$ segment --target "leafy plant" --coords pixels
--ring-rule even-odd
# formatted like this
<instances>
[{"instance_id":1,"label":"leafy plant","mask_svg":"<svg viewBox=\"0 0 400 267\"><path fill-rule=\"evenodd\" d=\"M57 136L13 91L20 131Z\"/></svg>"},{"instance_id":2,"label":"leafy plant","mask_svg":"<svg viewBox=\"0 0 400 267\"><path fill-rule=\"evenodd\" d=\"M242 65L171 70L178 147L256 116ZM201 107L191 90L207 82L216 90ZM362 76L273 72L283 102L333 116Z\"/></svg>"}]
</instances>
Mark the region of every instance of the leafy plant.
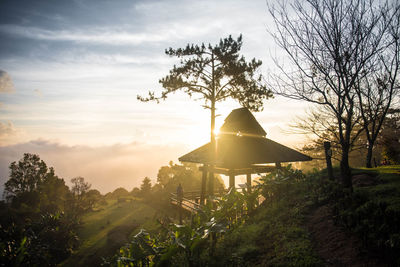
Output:
<instances>
[{"instance_id":1,"label":"leafy plant","mask_svg":"<svg viewBox=\"0 0 400 267\"><path fill-rule=\"evenodd\" d=\"M70 255L73 249L77 247L78 243L78 239L75 232L76 228L76 224L68 218L62 213L44 214L36 221L28 222L24 225L20 225L12 224L7 227L0 226L0 250L1 262L9 266L52 266L59 263Z\"/></svg>"},{"instance_id":2,"label":"leafy plant","mask_svg":"<svg viewBox=\"0 0 400 267\"><path fill-rule=\"evenodd\" d=\"M352 194L334 181L330 181L323 176L316 172L310 175L307 180L310 198L315 205L328 204L332 207L335 221L337 224L341 225L358 236L367 251L372 251L380 255L382 259L390 263L400 264L400 259L399 255L400 249L399 237L400 225L400 219L399 176L395 174L399 167L392 166L390 170L383 168L378 168L371 171L363 169L359 170L353 170L354 173L360 173L367 177L373 177L382 183L377 185L362 187L356 187Z\"/></svg>"},{"instance_id":3,"label":"leafy plant","mask_svg":"<svg viewBox=\"0 0 400 267\"><path fill-rule=\"evenodd\" d=\"M257 192L242 194L233 189L219 199L211 197L198 213L192 217L190 224L184 225L171 224L167 225L163 224L164 233L152 238L145 230L141 230L133 239L131 243L121 249L118 256L113 258L117 260L118 266L148 266L152 265L161 266L202 266L206 264L214 253L217 242L226 233L241 225L248 217L248 213L252 208ZM115 265L112 261L105 264Z\"/></svg>"},{"instance_id":4,"label":"leafy plant","mask_svg":"<svg viewBox=\"0 0 400 267\"><path fill-rule=\"evenodd\" d=\"M311 241L307 232L303 227L304 214L307 210L308 186L308 176L304 175L301 171L295 170L290 166L287 166L262 177L256 188L267 199L258 208L253 210L249 209L251 216L247 216L243 223L237 224L231 231L227 232L219 243L216 249L216 255L211 265L214 266L221 266L225 265L234 266L320 266L321 262L315 254L313 250Z\"/></svg>"},{"instance_id":5,"label":"leafy plant","mask_svg":"<svg viewBox=\"0 0 400 267\"><path fill-rule=\"evenodd\" d=\"M285 197L294 192L291 192L297 188L292 186L298 182L304 180L306 176L299 170L293 169L290 163L288 166L277 169L271 173L261 177L259 182L257 186L261 193L263 197L265 197L267 201L279 200L280 198Z\"/></svg>"}]
</instances>

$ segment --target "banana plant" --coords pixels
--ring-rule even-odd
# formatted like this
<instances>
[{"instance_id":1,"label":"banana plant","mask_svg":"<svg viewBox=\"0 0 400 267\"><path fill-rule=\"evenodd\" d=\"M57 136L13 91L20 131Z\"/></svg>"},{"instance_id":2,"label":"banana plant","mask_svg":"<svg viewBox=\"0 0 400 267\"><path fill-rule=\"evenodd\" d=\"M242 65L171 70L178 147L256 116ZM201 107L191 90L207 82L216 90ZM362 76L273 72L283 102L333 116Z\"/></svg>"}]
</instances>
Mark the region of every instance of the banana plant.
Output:
<instances>
[{"instance_id":1,"label":"banana plant","mask_svg":"<svg viewBox=\"0 0 400 267\"><path fill-rule=\"evenodd\" d=\"M154 258L159 256L162 249L162 246L153 238L142 228L139 233L135 235L129 245L121 248L119 252L121 257L118 257L117 264L118 267L127 266L141 266L139 267L151 266L151 262L153 262Z\"/></svg>"},{"instance_id":2,"label":"banana plant","mask_svg":"<svg viewBox=\"0 0 400 267\"><path fill-rule=\"evenodd\" d=\"M190 225L168 224L170 225L162 224L167 234L160 238L152 238L145 230L141 230L134 238L128 247L121 249L117 266L202 266L201 254L208 251L209 255L213 255L218 239L226 232L240 225L247 217L247 213L255 204L255 200L258 195L258 191L239 193L235 189L231 189L228 193L220 198L209 199L206 205L193 217Z\"/></svg>"}]
</instances>

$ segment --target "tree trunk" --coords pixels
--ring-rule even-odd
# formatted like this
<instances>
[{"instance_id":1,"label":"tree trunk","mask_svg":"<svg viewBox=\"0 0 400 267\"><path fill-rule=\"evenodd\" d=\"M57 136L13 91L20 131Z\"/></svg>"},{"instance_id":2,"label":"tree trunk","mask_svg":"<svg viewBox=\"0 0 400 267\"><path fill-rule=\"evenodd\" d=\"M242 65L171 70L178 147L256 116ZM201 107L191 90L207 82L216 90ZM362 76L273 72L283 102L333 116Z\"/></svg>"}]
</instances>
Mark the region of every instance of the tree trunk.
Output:
<instances>
[{"instance_id":1,"label":"tree trunk","mask_svg":"<svg viewBox=\"0 0 400 267\"><path fill-rule=\"evenodd\" d=\"M216 156L216 147L215 128L215 101L212 101L211 106L211 154L211 162L209 170L209 195L212 196L214 195L214 172Z\"/></svg>"},{"instance_id":2,"label":"tree trunk","mask_svg":"<svg viewBox=\"0 0 400 267\"><path fill-rule=\"evenodd\" d=\"M368 145L366 160L366 168L372 168L372 157L373 149L373 145L369 144Z\"/></svg>"},{"instance_id":3,"label":"tree trunk","mask_svg":"<svg viewBox=\"0 0 400 267\"><path fill-rule=\"evenodd\" d=\"M215 90L214 69L214 55L212 55L212 88L211 107L211 145L212 149L211 154L211 161L209 173L209 195L212 196L214 195L214 172L216 157L216 147L215 126Z\"/></svg>"},{"instance_id":4,"label":"tree trunk","mask_svg":"<svg viewBox=\"0 0 400 267\"><path fill-rule=\"evenodd\" d=\"M342 145L342 156L340 164L340 168L341 172L342 183L345 188L349 188L351 192L353 191L352 184L351 170L349 164L349 146L347 145Z\"/></svg>"},{"instance_id":5,"label":"tree trunk","mask_svg":"<svg viewBox=\"0 0 400 267\"><path fill-rule=\"evenodd\" d=\"M331 143L329 142L324 142L324 146L326 162L327 166L328 176L330 180L332 180L334 179L333 174L332 164L331 160L332 152L331 147Z\"/></svg>"}]
</instances>

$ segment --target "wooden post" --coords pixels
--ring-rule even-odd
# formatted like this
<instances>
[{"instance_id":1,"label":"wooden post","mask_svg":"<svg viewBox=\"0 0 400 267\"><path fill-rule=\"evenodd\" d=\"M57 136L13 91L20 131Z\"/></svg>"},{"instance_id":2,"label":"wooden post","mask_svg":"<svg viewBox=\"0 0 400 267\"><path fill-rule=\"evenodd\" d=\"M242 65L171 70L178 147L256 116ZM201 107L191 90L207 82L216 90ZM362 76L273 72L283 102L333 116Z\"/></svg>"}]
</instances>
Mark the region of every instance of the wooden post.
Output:
<instances>
[{"instance_id":1,"label":"wooden post","mask_svg":"<svg viewBox=\"0 0 400 267\"><path fill-rule=\"evenodd\" d=\"M235 187L235 176L233 171L230 171L229 174L229 190L234 187Z\"/></svg>"},{"instance_id":2,"label":"wooden post","mask_svg":"<svg viewBox=\"0 0 400 267\"><path fill-rule=\"evenodd\" d=\"M207 172L207 165L204 164L203 166L202 175L201 194L200 192L200 205L204 205L205 204L206 188Z\"/></svg>"},{"instance_id":3,"label":"wooden post","mask_svg":"<svg viewBox=\"0 0 400 267\"><path fill-rule=\"evenodd\" d=\"M182 225L183 224L182 219L182 202L180 201L178 206L179 212L179 224Z\"/></svg>"},{"instance_id":4,"label":"wooden post","mask_svg":"<svg viewBox=\"0 0 400 267\"><path fill-rule=\"evenodd\" d=\"M275 164L276 168L281 168L281 163L280 162L276 162Z\"/></svg>"},{"instance_id":5,"label":"wooden post","mask_svg":"<svg viewBox=\"0 0 400 267\"><path fill-rule=\"evenodd\" d=\"M327 168L328 174L329 179L333 180L334 179L333 174L333 172L331 160L332 152L331 147L331 143L329 142L324 142L325 155L326 159Z\"/></svg>"},{"instance_id":6,"label":"wooden post","mask_svg":"<svg viewBox=\"0 0 400 267\"><path fill-rule=\"evenodd\" d=\"M209 171L209 182L208 189L209 187L208 194L210 196L214 196L214 173L212 165L211 168L212 170Z\"/></svg>"},{"instance_id":7,"label":"wooden post","mask_svg":"<svg viewBox=\"0 0 400 267\"><path fill-rule=\"evenodd\" d=\"M248 193L251 193L252 190L251 185L251 173L247 173L246 177L247 179L247 187Z\"/></svg>"},{"instance_id":8,"label":"wooden post","mask_svg":"<svg viewBox=\"0 0 400 267\"><path fill-rule=\"evenodd\" d=\"M177 195L176 193L178 205L179 220L179 224L182 225L182 211L183 213L182 206L182 202L184 197L183 193L183 189L181 185L180 183L177 189Z\"/></svg>"}]
</instances>

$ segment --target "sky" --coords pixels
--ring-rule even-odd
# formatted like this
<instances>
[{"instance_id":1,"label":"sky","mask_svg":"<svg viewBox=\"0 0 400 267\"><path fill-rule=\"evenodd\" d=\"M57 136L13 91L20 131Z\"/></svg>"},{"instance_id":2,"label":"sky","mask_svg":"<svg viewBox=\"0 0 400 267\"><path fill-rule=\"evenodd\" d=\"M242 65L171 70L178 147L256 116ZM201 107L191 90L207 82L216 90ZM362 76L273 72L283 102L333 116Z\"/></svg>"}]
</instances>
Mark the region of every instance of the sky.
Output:
<instances>
[{"instance_id":1,"label":"sky","mask_svg":"<svg viewBox=\"0 0 400 267\"><path fill-rule=\"evenodd\" d=\"M242 54L249 60L254 57L263 61L262 73L274 71L272 56L280 54L267 30L273 27L265 0L222 0L218 1L150 0L84 0L62 1L38 0L34 1L0 0L0 185L8 179L10 162L20 160L24 153L36 153L50 166L54 167L57 175L65 179L68 185L71 178L81 175L103 194L122 186L130 190L146 176L155 181L158 169L208 141L209 137L209 111L202 108L203 103L178 92L159 104L137 102L136 95L146 95L148 90L161 92L162 88L158 81L179 61L164 54L165 49L183 47L190 43L217 43L219 39L231 35L235 38L243 33ZM277 97L265 101L264 110L254 115L266 131L268 138L295 148L301 145L302 137L287 133L288 125L304 112L304 104ZM217 104L217 127L221 126L224 119L232 109L239 108L239 104L232 100Z\"/></svg>"}]
</instances>

